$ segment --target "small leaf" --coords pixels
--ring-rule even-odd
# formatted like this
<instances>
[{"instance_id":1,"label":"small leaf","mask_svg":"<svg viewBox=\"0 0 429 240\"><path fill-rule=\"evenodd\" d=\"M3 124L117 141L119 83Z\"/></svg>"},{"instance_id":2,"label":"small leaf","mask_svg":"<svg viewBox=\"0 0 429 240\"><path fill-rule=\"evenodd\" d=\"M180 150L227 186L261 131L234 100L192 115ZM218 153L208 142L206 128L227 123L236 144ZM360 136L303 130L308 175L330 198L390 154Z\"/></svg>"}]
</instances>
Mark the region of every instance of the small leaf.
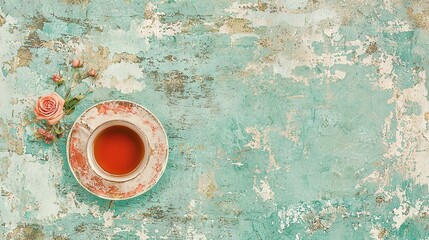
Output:
<instances>
[{"instance_id":1,"label":"small leaf","mask_svg":"<svg viewBox=\"0 0 429 240\"><path fill-rule=\"evenodd\" d=\"M58 135L62 135L60 134L64 133L65 129L63 126L59 126L55 128L55 133Z\"/></svg>"},{"instance_id":2,"label":"small leaf","mask_svg":"<svg viewBox=\"0 0 429 240\"><path fill-rule=\"evenodd\" d=\"M75 105L79 103L80 99L79 99L75 97L72 98L66 101L64 106L66 110L69 110L75 107Z\"/></svg>"},{"instance_id":3,"label":"small leaf","mask_svg":"<svg viewBox=\"0 0 429 240\"><path fill-rule=\"evenodd\" d=\"M81 94L79 96L78 94L75 98L80 101L81 100L86 96Z\"/></svg>"}]
</instances>

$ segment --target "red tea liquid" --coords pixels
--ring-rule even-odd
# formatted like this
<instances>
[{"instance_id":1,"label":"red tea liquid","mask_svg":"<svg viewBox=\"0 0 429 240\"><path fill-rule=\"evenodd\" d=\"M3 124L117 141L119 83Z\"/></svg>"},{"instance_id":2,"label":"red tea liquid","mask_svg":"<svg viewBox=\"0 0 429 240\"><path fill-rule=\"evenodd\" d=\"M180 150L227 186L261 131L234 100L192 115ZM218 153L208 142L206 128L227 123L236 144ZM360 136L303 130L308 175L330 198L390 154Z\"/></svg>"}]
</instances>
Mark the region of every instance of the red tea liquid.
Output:
<instances>
[{"instance_id":1,"label":"red tea liquid","mask_svg":"<svg viewBox=\"0 0 429 240\"><path fill-rule=\"evenodd\" d=\"M118 125L109 127L101 131L95 139L94 142L94 156L97 163L103 170L111 174L118 175L124 175L129 173L136 169L142 160L144 155L144 144L138 133L127 127Z\"/></svg>"}]
</instances>

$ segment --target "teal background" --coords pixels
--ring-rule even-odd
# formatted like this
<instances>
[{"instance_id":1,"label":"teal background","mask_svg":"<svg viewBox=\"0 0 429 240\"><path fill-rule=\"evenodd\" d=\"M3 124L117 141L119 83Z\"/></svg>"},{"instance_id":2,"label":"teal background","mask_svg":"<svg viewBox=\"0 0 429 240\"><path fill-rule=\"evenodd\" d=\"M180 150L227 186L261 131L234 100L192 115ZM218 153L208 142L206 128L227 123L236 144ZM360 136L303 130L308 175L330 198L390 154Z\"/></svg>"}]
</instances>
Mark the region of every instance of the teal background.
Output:
<instances>
[{"instance_id":1,"label":"teal background","mask_svg":"<svg viewBox=\"0 0 429 240\"><path fill-rule=\"evenodd\" d=\"M421 0L295 0L245 1L221 0L180 1L92 0L0 0L0 239L344 239L429 239L429 233L429 139L428 63L429 57L429 2ZM156 114L165 127L169 139L170 153L167 169L158 184L146 194L130 200L112 202L98 198L85 191L74 178L67 163L65 137L51 146L35 140L32 109L38 97L55 89L50 77L64 63L78 57L99 72L96 91L86 98L65 121L69 127L85 109L100 101L115 99L127 99L143 105Z\"/></svg>"}]
</instances>

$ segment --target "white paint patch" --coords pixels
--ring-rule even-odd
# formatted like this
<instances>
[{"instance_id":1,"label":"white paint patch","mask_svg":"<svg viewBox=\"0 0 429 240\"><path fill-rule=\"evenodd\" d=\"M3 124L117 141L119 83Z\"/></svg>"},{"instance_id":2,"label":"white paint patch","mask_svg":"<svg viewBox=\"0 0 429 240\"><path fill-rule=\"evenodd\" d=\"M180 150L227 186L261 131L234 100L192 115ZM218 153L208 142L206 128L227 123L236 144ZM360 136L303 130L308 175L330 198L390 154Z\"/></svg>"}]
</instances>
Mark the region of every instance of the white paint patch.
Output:
<instances>
[{"instance_id":1,"label":"white paint patch","mask_svg":"<svg viewBox=\"0 0 429 240\"><path fill-rule=\"evenodd\" d=\"M296 204L294 205L289 205L287 209L285 209L278 211L278 215L279 221L280 222L279 229L278 231L281 233L292 224L302 222L305 214L306 210L302 205L298 205Z\"/></svg>"},{"instance_id":2,"label":"white paint patch","mask_svg":"<svg viewBox=\"0 0 429 240\"><path fill-rule=\"evenodd\" d=\"M28 215L30 215L34 221L44 224L49 224L61 218L74 214L78 214L85 216L92 212L96 216L99 211L99 206L95 205L90 207L86 204L78 201L74 192L70 192L65 195L58 195L58 187L61 183L61 179L63 175L62 157L55 144L48 149L41 149L39 154L35 155L23 154L25 155L19 155L15 153L0 153L0 157L1 161L8 162L7 169L2 170L0 190L2 193L0 196L0 219L4 219L5 228L10 230L15 228L19 222L27 221ZM45 156L50 156L45 160Z\"/></svg>"},{"instance_id":3,"label":"white paint patch","mask_svg":"<svg viewBox=\"0 0 429 240\"><path fill-rule=\"evenodd\" d=\"M0 63L4 63L12 60L15 56L18 50L22 45L25 40L25 33L20 32L15 28L17 21L10 15L6 15L0 10L0 14L5 17L5 22L0 28Z\"/></svg>"},{"instance_id":4,"label":"white paint patch","mask_svg":"<svg viewBox=\"0 0 429 240\"><path fill-rule=\"evenodd\" d=\"M271 146L269 143L269 133L273 131L278 131L278 129L272 129L268 128L263 131L263 137L262 141L263 145L263 149L268 152L269 155L268 158L269 161L267 173L273 170L277 170L281 169L280 165L276 162L274 151L273 151Z\"/></svg>"},{"instance_id":5,"label":"white paint patch","mask_svg":"<svg viewBox=\"0 0 429 240\"><path fill-rule=\"evenodd\" d=\"M377 240L378 238L378 234L379 230L374 227L372 227L370 231L370 234L372 238Z\"/></svg>"},{"instance_id":6,"label":"white paint patch","mask_svg":"<svg viewBox=\"0 0 429 240\"><path fill-rule=\"evenodd\" d=\"M156 11L156 5L150 2L148 2L145 7L147 18L141 20L137 19L133 19L129 22L130 26L128 30L112 28L110 29L103 29L103 32L92 32L92 40L101 44L109 48L110 53L121 53L125 52L135 54L147 51L150 47L149 37L154 37L161 39L166 36L171 36L181 32L182 30L182 22L168 23L163 23L162 20L164 13Z\"/></svg>"},{"instance_id":7,"label":"white paint patch","mask_svg":"<svg viewBox=\"0 0 429 240\"><path fill-rule=\"evenodd\" d=\"M379 237L379 236L381 232L382 231L378 228L374 226L373 226L370 231L370 235L373 239L377 240L381 240L384 239Z\"/></svg>"},{"instance_id":8,"label":"white paint patch","mask_svg":"<svg viewBox=\"0 0 429 240\"><path fill-rule=\"evenodd\" d=\"M198 192L202 193L203 194L207 197L209 198L213 198L216 194L218 194L219 189L218 188L215 177L214 172L211 172L207 173L200 175L198 183Z\"/></svg>"},{"instance_id":9,"label":"white paint patch","mask_svg":"<svg viewBox=\"0 0 429 240\"><path fill-rule=\"evenodd\" d=\"M259 38L259 35L258 35L254 33L234 33L232 29L226 25L224 25L219 29L219 33L224 34L228 34L230 37L231 42L231 46L234 46L235 44L240 38L249 37Z\"/></svg>"},{"instance_id":10,"label":"white paint patch","mask_svg":"<svg viewBox=\"0 0 429 240\"><path fill-rule=\"evenodd\" d=\"M93 205L93 206L89 208L90 212L94 217L99 219L101 218L101 214L99 205Z\"/></svg>"},{"instance_id":11,"label":"white paint patch","mask_svg":"<svg viewBox=\"0 0 429 240\"><path fill-rule=\"evenodd\" d=\"M78 202L76 198L76 194L73 192L69 192L68 194L67 192L66 198L67 200L66 205L70 211L74 213L78 213L82 215L87 215L90 211L90 207L84 203ZM64 217L68 215L66 214L64 214Z\"/></svg>"},{"instance_id":12,"label":"white paint patch","mask_svg":"<svg viewBox=\"0 0 429 240\"><path fill-rule=\"evenodd\" d=\"M287 8L292 9L297 9L304 8L308 3L308 1L306 0L284 0L282 1L277 1L278 5L277 3L276 6L281 6L282 4L286 6Z\"/></svg>"},{"instance_id":13,"label":"white paint patch","mask_svg":"<svg viewBox=\"0 0 429 240\"><path fill-rule=\"evenodd\" d=\"M252 136L253 140L248 143L244 145L253 149L257 149L261 148L261 134L256 128L252 127L247 127L249 128L245 128L245 131L250 134L254 136Z\"/></svg>"},{"instance_id":14,"label":"white paint patch","mask_svg":"<svg viewBox=\"0 0 429 240\"><path fill-rule=\"evenodd\" d=\"M428 93L425 86L426 78L426 71L417 72L414 70L409 76L419 82L414 87L405 89L392 83L392 98L387 102L395 104L395 109L386 117L383 132L383 141L387 149L384 155L384 159L395 159L393 167L395 172L402 174L406 178L412 178L416 184L429 186L429 154L427 150L429 147L428 129L427 128L428 123L425 119L425 113L429 112L429 103L426 97ZM368 181L379 183L378 189L376 193L384 193L386 202L395 197L399 198L400 206L393 210L394 215L392 226L398 229L410 218L414 218L422 212L428 212L429 208L419 200L414 204L407 199L405 191L398 189L392 192L384 190L391 180L391 175L387 169L383 172L374 172L363 180L363 182ZM421 108L421 111L414 113L407 112L410 108L410 104L417 105ZM390 59L382 74L392 74L392 69ZM395 142L389 142L389 133L395 134ZM396 125L391 123L396 120ZM396 129L392 129L392 126L396 126Z\"/></svg>"},{"instance_id":15,"label":"white paint patch","mask_svg":"<svg viewBox=\"0 0 429 240\"><path fill-rule=\"evenodd\" d=\"M113 224L113 220L114 212L110 210L107 211L103 214L104 224L105 227L111 227Z\"/></svg>"},{"instance_id":16,"label":"white paint patch","mask_svg":"<svg viewBox=\"0 0 429 240\"><path fill-rule=\"evenodd\" d=\"M292 141L293 143L298 144L299 141L300 131L298 122L295 119L295 117L297 113L296 111L291 111L286 114L287 121L286 130L281 132L281 135L284 136Z\"/></svg>"},{"instance_id":17,"label":"white paint patch","mask_svg":"<svg viewBox=\"0 0 429 240\"><path fill-rule=\"evenodd\" d=\"M165 24L160 21L161 16L165 13L156 12L156 7L153 3L149 2L146 6L145 11L152 13L150 19L145 19L140 25L138 29L138 33L140 37L147 37L154 36L158 38L162 38L164 36L171 36L177 33L181 32L182 23L180 22L175 23Z\"/></svg>"},{"instance_id":18,"label":"white paint patch","mask_svg":"<svg viewBox=\"0 0 429 240\"><path fill-rule=\"evenodd\" d=\"M62 161L54 161L58 159L53 158L48 162L43 164L31 155L18 155L14 153L0 153L0 158L6 158L10 159L10 164L7 177L2 183L0 187L1 191L7 193L0 210L1 219L7 219L6 223L6 227L14 228L24 217L25 212L34 212L35 219L49 222L58 218L58 213L61 211L60 202L58 198L55 185L61 181L58 174L52 174L56 172L61 173L61 165ZM22 176L17 179L16 176ZM53 153L51 156L55 156Z\"/></svg>"},{"instance_id":19,"label":"white paint patch","mask_svg":"<svg viewBox=\"0 0 429 240\"><path fill-rule=\"evenodd\" d=\"M128 226L124 226L122 225L121 227L117 227L113 229L112 234L112 236L114 236L118 233L123 232L129 232L134 231L135 228L129 225Z\"/></svg>"},{"instance_id":20,"label":"white paint patch","mask_svg":"<svg viewBox=\"0 0 429 240\"><path fill-rule=\"evenodd\" d=\"M380 77L378 80L378 85L381 89L386 90L395 88L394 87L394 80L398 77L393 71L393 63L398 60L396 56L388 55L383 53L379 58L372 61L365 65L379 66L378 67L379 69Z\"/></svg>"},{"instance_id":21,"label":"white paint patch","mask_svg":"<svg viewBox=\"0 0 429 240\"><path fill-rule=\"evenodd\" d=\"M253 140L245 145L245 146L249 147L253 149L259 149L262 147L263 150L268 152L269 156L268 157L268 167L267 172L269 172L273 170L277 170L281 169L280 165L276 162L275 155L273 151L269 142L269 135L271 132L275 132L279 133L284 136L280 129L276 128L268 128L264 129L263 133L262 133L254 127L249 127L245 129L246 132L253 135Z\"/></svg>"},{"instance_id":22,"label":"white paint patch","mask_svg":"<svg viewBox=\"0 0 429 240\"><path fill-rule=\"evenodd\" d=\"M327 8L322 8L318 9L311 13L291 13L283 11L284 12L274 12L267 15L267 13L259 11L255 11L254 9L257 9L257 4L241 4L235 1L230 8L225 9L225 12L235 14L237 18L241 18L246 19L250 21L253 27L270 26L277 26L288 25L296 27L308 27L316 25L320 22L326 19L338 19L338 16L335 10ZM304 1L302 0L295 0L296 3L299 1ZM295 4L297 7L299 4Z\"/></svg>"},{"instance_id":23,"label":"white paint patch","mask_svg":"<svg viewBox=\"0 0 429 240\"><path fill-rule=\"evenodd\" d=\"M137 80L143 78L143 71L137 63L125 62L118 63L112 64L102 73L100 80L98 82L102 87L111 88L115 88L125 94L135 92L142 91L146 86L144 82Z\"/></svg>"},{"instance_id":24,"label":"white paint patch","mask_svg":"<svg viewBox=\"0 0 429 240\"><path fill-rule=\"evenodd\" d=\"M387 22L387 26L381 27L378 30L378 32L382 32L387 33L394 34L402 32L406 32L413 31L413 29L412 25L405 21L400 19L398 19L394 21L389 21Z\"/></svg>"},{"instance_id":25,"label":"white paint patch","mask_svg":"<svg viewBox=\"0 0 429 240\"><path fill-rule=\"evenodd\" d=\"M253 188L253 189L255 192L264 202L268 200L273 200L274 198L274 193L268 183L268 180L266 179L262 180L260 180L260 184L261 185L257 186L255 181Z\"/></svg>"},{"instance_id":26,"label":"white paint patch","mask_svg":"<svg viewBox=\"0 0 429 240\"><path fill-rule=\"evenodd\" d=\"M191 199L189 204L188 207L189 211L194 211L196 206L196 200L192 199Z\"/></svg>"},{"instance_id":27,"label":"white paint patch","mask_svg":"<svg viewBox=\"0 0 429 240\"><path fill-rule=\"evenodd\" d=\"M241 2L233 2L231 6L230 7L225 9L224 11L229 13L236 14L234 15L238 18L243 18L247 15L250 10L248 9L256 8L257 6L257 4L250 3L244 4L239 3Z\"/></svg>"},{"instance_id":28,"label":"white paint patch","mask_svg":"<svg viewBox=\"0 0 429 240\"><path fill-rule=\"evenodd\" d=\"M235 165L239 167L243 166L244 164L240 162L233 162L232 165Z\"/></svg>"},{"instance_id":29,"label":"white paint patch","mask_svg":"<svg viewBox=\"0 0 429 240\"><path fill-rule=\"evenodd\" d=\"M187 230L186 240L205 240L207 239L205 235L201 233L198 233L196 229L192 226L189 226Z\"/></svg>"},{"instance_id":30,"label":"white paint patch","mask_svg":"<svg viewBox=\"0 0 429 240\"><path fill-rule=\"evenodd\" d=\"M424 208L422 205L422 201L417 201L415 206L411 205L407 200L405 195L405 191L402 191L398 189L396 191L396 196L399 198L400 202L400 206L397 208L393 209L395 216L393 216L393 222L394 222L393 226L398 229L399 229L404 222L409 218L416 216L421 212L428 212L429 208L429 207L425 206Z\"/></svg>"},{"instance_id":31,"label":"white paint patch","mask_svg":"<svg viewBox=\"0 0 429 240\"><path fill-rule=\"evenodd\" d=\"M337 79L342 80L346 77L347 73L343 71L337 70L335 70L334 74L334 78Z\"/></svg>"},{"instance_id":32,"label":"white paint patch","mask_svg":"<svg viewBox=\"0 0 429 240\"><path fill-rule=\"evenodd\" d=\"M394 89L391 100L388 101L395 104L395 110L385 119L385 133L389 131L392 121L396 120L396 129L391 130L395 136L395 142L390 142L386 133L383 141L387 148L387 150L383 156L387 159L397 159L394 166L397 171L409 178L413 178L416 183L429 186L429 164L427 160L429 157L429 152L425 150L429 148L429 142L427 126L428 122L425 119L425 113L429 112L429 103L426 97L428 93L425 85L426 75L426 71L414 72L409 76L419 81L414 87L402 90L399 86L394 85ZM421 108L420 113L407 113L411 105L417 105Z\"/></svg>"},{"instance_id":33,"label":"white paint patch","mask_svg":"<svg viewBox=\"0 0 429 240\"><path fill-rule=\"evenodd\" d=\"M404 126L399 126L402 123L398 123L398 130L397 134L405 132L404 136L404 140L412 143L410 148L404 148L406 149L402 156L404 166L408 166L407 169L413 169L408 172L408 176L413 178L417 184L425 185L429 187L429 152L425 150L429 149L429 132L427 127L428 123L424 116L426 112L429 112L429 103L426 97L428 93L425 85L426 77L426 72L422 71L419 76L418 76L421 82L414 87L403 91L403 98L400 98L401 102L400 107L402 107L406 104L411 102L419 105L421 109L421 113L418 115L402 115L403 119L405 122ZM401 131L401 127L406 128ZM414 163L414 168L409 167L413 165ZM404 110L400 111L404 113Z\"/></svg>"},{"instance_id":34,"label":"white paint patch","mask_svg":"<svg viewBox=\"0 0 429 240\"><path fill-rule=\"evenodd\" d=\"M126 52L132 54L136 54L140 52L146 52L149 48L149 44L147 40L142 43L142 37L139 32L142 22L134 19L130 21L130 26L129 30L125 31L124 29L106 29L102 32L96 32L92 33L93 40L99 43L104 46L108 47L111 54L117 53L121 53ZM86 48L83 48L81 52Z\"/></svg>"},{"instance_id":35,"label":"white paint patch","mask_svg":"<svg viewBox=\"0 0 429 240\"><path fill-rule=\"evenodd\" d=\"M24 114L34 107L34 104L38 97L34 97L35 94L40 95L46 94L51 92L51 90L42 90L36 89L36 85L34 84L34 88L27 85L16 84L17 82L23 79L32 79L32 81L37 82L43 81L39 76L28 67L20 67L13 73L9 74L4 78L0 77L0 84L0 89L2 89L0 96L0 109L3 109L0 113L0 117L11 122L20 123ZM1 77L3 75L0 72ZM27 88L23 87L26 86Z\"/></svg>"},{"instance_id":36,"label":"white paint patch","mask_svg":"<svg viewBox=\"0 0 429 240\"><path fill-rule=\"evenodd\" d=\"M196 200L192 199L191 199L188 206L188 213L184 215L186 216L184 217L188 217L193 218L195 216L196 212L196 202L197 204Z\"/></svg>"},{"instance_id":37,"label":"white paint patch","mask_svg":"<svg viewBox=\"0 0 429 240\"><path fill-rule=\"evenodd\" d=\"M333 25L323 30L323 33L327 36L332 39L331 44L334 45L335 43L341 39L341 34L340 36L339 31L340 25ZM359 41L358 39L357 41Z\"/></svg>"},{"instance_id":38,"label":"white paint patch","mask_svg":"<svg viewBox=\"0 0 429 240\"><path fill-rule=\"evenodd\" d=\"M391 1L393 0L383 0L383 4L386 10L387 10L391 13L395 13L395 9L399 6L395 6L393 2Z\"/></svg>"},{"instance_id":39,"label":"white paint patch","mask_svg":"<svg viewBox=\"0 0 429 240\"><path fill-rule=\"evenodd\" d=\"M299 49L300 54L291 54L285 51L281 51L277 54L273 56L273 61L268 63L267 62L249 63L246 68L246 71L253 72L256 74L261 74L265 68L272 68L274 73L280 75L285 78L290 78L297 82L301 82L306 85L309 85L308 78L298 75L294 73L295 68L302 66L313 68L313 69L320 65L326 66L327 70L317 74L313 77L318 77L327 83L342 80L346 77L346 72L339 70L332 72L329 70L338 65L353 65L354 63L352 59L348 59L347 55L351 53L351 50L334 53L323 53L320 55L315 54L313 49L312 44L318 37L323 39L322 34L309 34L312 35L303 37L303 42ZM348 46L358 46L356 53L364 54L363 43L359 41L352 41L345 44ZM329 33L334 36L331 44L335 46L334 40L343 38L339 33L337 27L331 27Z\"/></svg>"},{"instance_id":40,"label":"white paint patch","mask_svg":"<svg viewBox=\"0 0 429 240\"><path fill-rule=\"evenodd\" d=\"M142 231L138 230L136 232L136 236L139 237L140 240L146 240L150 238L147 234L147 230L145 229L140 230Z\"/></svg>"},{"instance_id":41,"label":"white paint patch","mask_svg":"<svg viewBox=\"0 0 429 240\"><path fill-rule=\"evenodd\" d=\"M302 64L301 62L297 60L291 59L287 56L278 56L277 60L273 65L273 72L276 74L280 74L282 77L287 78L293 78L293 76L292 72L297 66L301 66ZM303 78L302 79L307 86L308 84L308 80Z\"/></svg>"}]
</instances>

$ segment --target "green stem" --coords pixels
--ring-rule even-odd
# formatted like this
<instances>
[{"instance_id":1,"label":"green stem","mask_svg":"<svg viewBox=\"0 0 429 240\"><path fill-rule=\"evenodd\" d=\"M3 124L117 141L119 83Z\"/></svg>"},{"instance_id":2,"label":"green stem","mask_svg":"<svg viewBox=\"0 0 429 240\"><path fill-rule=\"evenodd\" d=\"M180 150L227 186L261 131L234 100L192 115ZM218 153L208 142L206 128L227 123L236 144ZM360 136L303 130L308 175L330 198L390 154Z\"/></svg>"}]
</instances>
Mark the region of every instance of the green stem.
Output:
<instances>
[{"instance_id":1,"label":"green stem","mask_svg":"<svg viewBox=\"0 0 429 240\"><path fill-rule=\"evenodd\" d=\"M71 108L65 111L65 116L67 116L72 110L73 112L74 107L72 108Z\"/></svg>"}]
</instances>

